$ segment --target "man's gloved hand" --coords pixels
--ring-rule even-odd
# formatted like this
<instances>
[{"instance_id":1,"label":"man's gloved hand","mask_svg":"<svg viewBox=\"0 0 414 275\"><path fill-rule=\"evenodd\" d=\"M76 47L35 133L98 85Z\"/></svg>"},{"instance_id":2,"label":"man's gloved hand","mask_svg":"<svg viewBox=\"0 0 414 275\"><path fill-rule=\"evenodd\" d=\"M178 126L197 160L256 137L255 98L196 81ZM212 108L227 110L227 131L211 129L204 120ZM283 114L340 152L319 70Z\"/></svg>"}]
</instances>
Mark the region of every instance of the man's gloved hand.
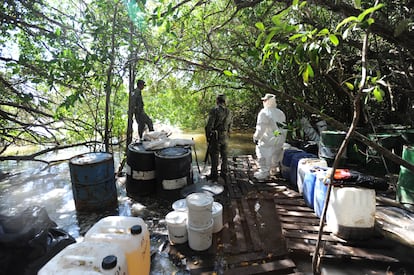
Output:
<instances>
[{"instance_id":1,"label":"man's gloved hand","mask_svg":"<svg viewBox=\"0 0 414 275\"><path fill-rule=\"evenodd\" d=\"M258 145L258 141L256 137L253 136L253 142L257 145Z\"/></svg>"}]
</instances>

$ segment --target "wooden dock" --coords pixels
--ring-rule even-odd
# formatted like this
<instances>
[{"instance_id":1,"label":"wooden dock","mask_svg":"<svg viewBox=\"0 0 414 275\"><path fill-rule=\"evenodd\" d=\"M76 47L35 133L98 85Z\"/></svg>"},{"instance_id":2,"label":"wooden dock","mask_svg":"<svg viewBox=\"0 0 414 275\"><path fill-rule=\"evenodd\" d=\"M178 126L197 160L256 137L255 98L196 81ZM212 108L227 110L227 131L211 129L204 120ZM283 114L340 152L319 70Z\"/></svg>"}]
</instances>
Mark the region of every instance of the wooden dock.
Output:
<instances>
[{"instance_id":1,"label":"wooden dock","mask_svg":"<svg viewBox=\"0 0 414 275\"><path fill-rule=\"evenodd\" d=\"M319 230L319 219L305 203L303 197L284 179L276 177L264 182L258 182L254 180L252 175L256 169L256 163L252 156L238 156L229 160L230 172L225 182L221 182L225 187L225 191L214 199L223 205L223 223L224 227L220 232L213 234L213 244L207 251L197 252L190 249L187 244L170 246L170 256L181 260L185 259L185 266L192 274L305 274L297 265L297 259L304 259L310 263L314 252ZM412 263L413 247L405 247L377 232L370 239L352 242L340 239L324 228L321 244L322 250L321 261L355 261L388 266L390 270L404 270L408 272L400 274L413 274L414 269Z\"/></svg>"}]
</instances>

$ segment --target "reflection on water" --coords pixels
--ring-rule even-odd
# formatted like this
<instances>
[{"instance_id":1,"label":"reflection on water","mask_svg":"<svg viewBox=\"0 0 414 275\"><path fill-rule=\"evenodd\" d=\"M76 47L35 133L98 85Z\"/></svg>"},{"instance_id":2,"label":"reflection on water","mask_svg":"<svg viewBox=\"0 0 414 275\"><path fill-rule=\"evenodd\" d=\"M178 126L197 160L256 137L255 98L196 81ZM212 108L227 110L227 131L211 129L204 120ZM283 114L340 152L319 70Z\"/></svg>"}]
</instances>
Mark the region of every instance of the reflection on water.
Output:
<instances>
[{"instance_id":1,"label":"reflection on water","mask_svg":"<svg viewBox=\"0 0 414 275\"><path fill-rule=\"evenodd\" d=\"M229 141L229 156L250 155L254 155L255 151L255 145L253 142L253 138L254 129L249 131L234 131L231 135ZM207 144L204 132L196 131L194 132L188 132L184 134L174 135L170 136L173 138L178 138L194 139L195 143L195 148L197 153L198 161L204 161L205 155L207 148Z\"/></svg>"}]
</instances>

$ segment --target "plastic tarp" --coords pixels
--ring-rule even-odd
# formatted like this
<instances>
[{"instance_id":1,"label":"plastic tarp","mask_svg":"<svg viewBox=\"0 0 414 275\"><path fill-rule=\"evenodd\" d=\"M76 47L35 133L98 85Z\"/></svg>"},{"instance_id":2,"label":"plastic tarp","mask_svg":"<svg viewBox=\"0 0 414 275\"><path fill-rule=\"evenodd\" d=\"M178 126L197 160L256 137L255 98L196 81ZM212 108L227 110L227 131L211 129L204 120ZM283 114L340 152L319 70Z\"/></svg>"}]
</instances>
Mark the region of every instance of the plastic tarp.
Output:
<instances>
[{"instance_id":1,"label":"plastic tarp","mask_svg":"<svg viewBox=\"0 0 414 275\"><path fill-rule=\"evenodd\" d=\"M74 238L61 229L57 227L56 223L50 219L45 209L38 206L33 206L26 209L18 215L12 216L0 215L0 274L22 274L26 275L33 274L37 274L38 270L60 251L68 245L77 242Z\"/></svg>"}]
</instances>

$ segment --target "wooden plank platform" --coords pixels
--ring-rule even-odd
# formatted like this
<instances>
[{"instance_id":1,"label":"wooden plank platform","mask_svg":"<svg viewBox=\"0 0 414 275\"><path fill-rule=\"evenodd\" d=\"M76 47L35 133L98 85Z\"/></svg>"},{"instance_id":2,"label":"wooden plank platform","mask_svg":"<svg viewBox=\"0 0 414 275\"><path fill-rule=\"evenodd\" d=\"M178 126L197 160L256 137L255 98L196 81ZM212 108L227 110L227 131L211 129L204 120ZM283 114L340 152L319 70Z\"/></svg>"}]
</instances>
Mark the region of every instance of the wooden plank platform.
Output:
<instances>
[{"instance_id":1,"label":"wooden plank platform","mask_svg":"<svg viewBox=\"0 0 414 275\"><path fill-rule=\"evenodd\" d=\"M223 205L223 230L213 235L213 244L208 251L196 252L189 249L187 244L174 246L172 253L196 261L187 261L187 268L191 274L301 274L296 265L295 260L297 256L311 258L314 252L319 230L319 219L312 210L305 203L302 195L294 190L285 179L275 177L265 182L258 182L253 179L253 174L256 168L256 163L252 156L240 156L229 159L230 172L226 180L221 182L225 187L225 194L217 198ZM324 227L321 241L322 253L322 259L370 261L405 267L411 264L410 256L413 251L411 247L401 249L393 240L385 238L380 234L376 234L368 240L355 242L346 241L337 237Z\"/></svg>"}]
</instances>

